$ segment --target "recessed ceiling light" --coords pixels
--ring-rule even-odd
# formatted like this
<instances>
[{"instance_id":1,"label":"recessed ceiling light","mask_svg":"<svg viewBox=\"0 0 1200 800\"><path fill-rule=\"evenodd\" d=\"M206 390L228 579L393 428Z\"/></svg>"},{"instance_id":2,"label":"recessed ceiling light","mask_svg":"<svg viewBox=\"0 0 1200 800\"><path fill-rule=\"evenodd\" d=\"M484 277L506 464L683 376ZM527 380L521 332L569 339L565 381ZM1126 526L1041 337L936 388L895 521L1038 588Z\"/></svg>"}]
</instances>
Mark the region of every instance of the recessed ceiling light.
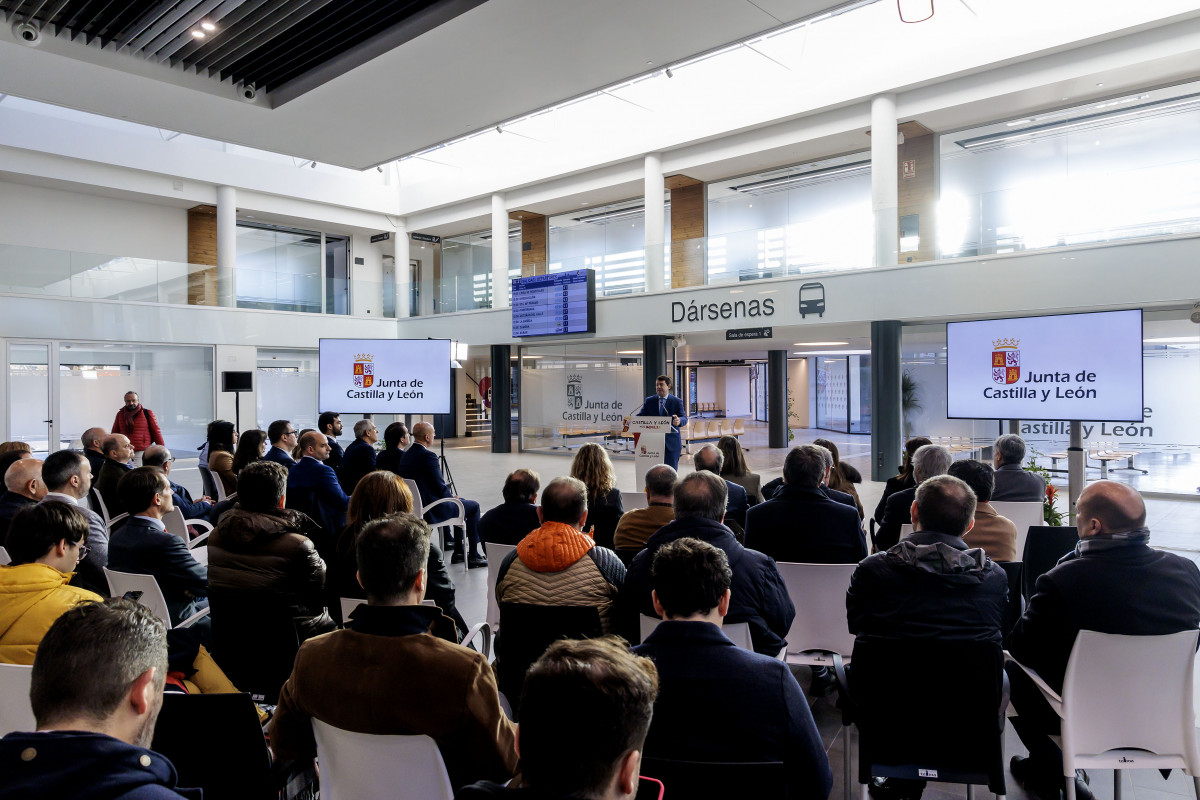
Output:
<instances>
[{"instance_id":1,"label":"recessed ceiling light","mask_svg":"<svg viewBox=\"0 0 1200 800\"><path fill-rule=\"evenodd\" d=\"M643 354L643 350L624 350L616 351L617 354L626 355L639 355Z\"/></svg>"},{"instance_id":2,"label":"recessed ceiling light","mask_svg":"<svg viewBox=\"0 0 1200 800\"><path fill-rule=\"evenodd\" d=\"M190 32L192 36L197 39L203 39L207 36L204 31L198 29L194 29Z\"/></svg>"},{"instance_id":3,"label":"recessed ceiling light","mask_svg":"<svg viewBox=\"0 0 1200 800\"><path fill-rule=\"evenodd\" d=\"M847 345L850 343L846 341L816 341L812 342L798 342L794 343L794 346L836 346Z\"/></svg>"},{"instance_id":4,"label":"recessed ceiling light","mask_svg":"<svg viewBox=\"0 0 1200 800\"><path fill-rule=\"evenodd\" d=\"M200 23L202 29L208 32L212 32L216 30L216 25L209 21L204 21Z\"/></svg>"},{"instance_id":5,"label":"recessed ceiling light","mask_svg":"<svg viewBox=\"0 0 1200 800\"><path fill-rule=\"evenodd\" d=\"M1194 335L1192 336L1162 337L1143 339L1143 343L1179 343L1196 342L1198 337Z\"/></svg>"},{"instance_id":6,"label":"recessed ceiling light","mask_svg":"<svg viewBox=\"0 0 1200 800\"><path fill-rule=\"evenodd\" d=\"M1096 84L1097 87L1103 87L1104 85L1105 84L1101 82Z\"/></svg>"}]
</instances>

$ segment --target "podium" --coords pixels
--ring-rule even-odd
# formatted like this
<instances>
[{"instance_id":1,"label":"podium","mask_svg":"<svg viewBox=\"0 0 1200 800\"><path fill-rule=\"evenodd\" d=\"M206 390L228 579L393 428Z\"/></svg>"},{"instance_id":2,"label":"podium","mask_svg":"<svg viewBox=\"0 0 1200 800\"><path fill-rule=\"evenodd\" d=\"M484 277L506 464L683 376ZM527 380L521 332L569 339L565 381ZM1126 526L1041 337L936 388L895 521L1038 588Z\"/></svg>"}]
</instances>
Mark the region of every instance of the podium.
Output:
<instances>
[{"instance_id":1,"label":"podium","mask_svg":"<svg viewBox=\"0 0 1200 800\"><path fill-rule=\"evenodd\" d=\"M626 419L625 431L633 434L634 442L636 490L641 493L645 488L645 475L649 469L664 462L665 454L665 440L672 427L670 416L634 416Z\"/></svg>"}]
</instances>

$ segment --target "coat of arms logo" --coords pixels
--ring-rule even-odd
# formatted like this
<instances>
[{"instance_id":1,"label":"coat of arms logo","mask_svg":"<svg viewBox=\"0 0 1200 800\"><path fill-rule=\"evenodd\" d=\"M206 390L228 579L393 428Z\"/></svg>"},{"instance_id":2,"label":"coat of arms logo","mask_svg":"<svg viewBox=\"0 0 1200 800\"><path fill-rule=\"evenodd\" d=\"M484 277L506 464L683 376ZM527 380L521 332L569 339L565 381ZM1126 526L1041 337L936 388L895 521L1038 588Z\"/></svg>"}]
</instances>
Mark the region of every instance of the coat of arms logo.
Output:
<instances>
[{"instance_id":1,"label":"coat of arms logo","mask_svg":"<svg viewBox=\"0 0 1200 800\"><path fill-rule=\"evenodd\" d=\"M1020 375L1020 339L1001 339L993 340L993 349L991 357L992 374L994 383L1005 385L1017 382Z\"/></svg>"},{"instance_id":2,"label":"coat of arms logo","mask_svg":"<svg viewBox=\"0 0 1200 800\"><path fill-rule=\"evenodd\" d=\"M354 358L353 372L354 384L356 388L368 388L372 386L374 381L373 372L373 356L370 354L356 354Z\"/></svg>"},{"instance_id":3,"label":"coat of arms logo","mask_svg":"<svg viewBox=\"0 0 1200 800\"><path fill-rule=\"evenodd\" d=\"M573 374L568 377L566 389L566 404L569 409L581 409L583 404L582 387L582 375Z\"/></svg>"}]
</instances>

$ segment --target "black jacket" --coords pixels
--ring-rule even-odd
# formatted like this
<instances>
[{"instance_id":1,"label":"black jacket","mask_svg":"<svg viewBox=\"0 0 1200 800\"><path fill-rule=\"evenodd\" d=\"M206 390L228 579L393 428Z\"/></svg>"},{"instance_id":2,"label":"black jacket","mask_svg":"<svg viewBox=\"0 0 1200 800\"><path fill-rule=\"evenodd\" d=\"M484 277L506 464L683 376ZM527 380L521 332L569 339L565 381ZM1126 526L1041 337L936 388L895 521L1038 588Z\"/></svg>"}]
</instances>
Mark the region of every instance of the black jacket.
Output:
<instances>
[{"instance_id":1,"label":"black jacket","mask_svg":"<svg viewBox=\"0 0 1200 800\"><path fill-rule=\"evenodd\" d=\"M198 611L193 598L207 595L207 568L197 562L178 536L160 530L144 517L132 517L110 535L108 567L114 571L154 575L165 598L174 625Z\"/></svg>"},{"instance_id":2,"label":"black jacket","mask_svg":"<svg viewBox=\"0 0 1200 800\"><path fill-rule=\"evenodd\" d=\"M344 452L342 447L335 438L327 435L327 440L330 446L330 454L324 463L328 466L336 471L340 470L344 456Z\"/></svg>"},{"instance_id":3,"label":"black jacket","mask_svg":"<svg viewBox=\"0 0 1200 800\"><path fill-rule=\"evenodd\" d=\"M856 507L829 498L819 489L785 484L771 499L750 509L746 521L746 546L759 550L777 561L803 563L847 564L860 562L867 554L865 538L860 526Z\"/></svg>"},{"instance_id":4,"label":"black jacket","mask_svg":"<svg viewBox=\"0 0 1200 800\"><path fill-rule=\"evenodd\" d=\"M444 479L441 472L437 454L418 443L413 443L401 456L399 464L399 474L404 478L413 480L417 485L422 507L430 505L439 499L453 497L454 493ZM452 504L441 504L425 515L427 520L432 523L442 522L454 517L457 512Z\"/></svg>"},{"instance_id":5,"label":"black jacket","mask_svg":"<svg viewBox=\"0 0 1200 800\"><path fill-rule=\"evenodd\" d=\"M880 498L875 510L873 516L877 523L883 521L887 501L895 493L915 486L915 481L912 476L904 477L898 475L891 478L887 479L884 491Z\"/></svg>"},{"instance_id":6,"label":"black jacket","mask_svg":"<svg viewBox=\"0 0 1200 800\"><path fill-rule=\"evenodd\" d=\"M479 524L480 537L483 542L495 544L517 545L527 534L541 525L537 512L537 506L531 503L517 502L505 502L489 510L482 515Z\"/></svg>"},{"instance_id":7,"label":"black jacket","mask_svg":"<svg viewBox=\"0 0 1200 800\"><path fill-rule=\"evenodd\" d=\"M91 472L94 482L97 478L106 458L102 453L87 449L80 451L87 459L91 468Z\"/></svg>"},{"instance_id":8,"label":"black jacket","mask_svg":"<svg viewBox=\"0 0 1200 800\"><path fill-rule=\"evenodd\" d=\"M783 580L773 560L762 553L745 547L738 542L731 531L719 522L699 518L673 520L649 538L644 549L634 557L618 599L622 627L628 641L637 641L641 614L656 616L651 599L652 588L650 570L654 555L661 546L679 538L692 537L708 542L727 553L732 573L732 596L726 623L748 622L755 651L772 657L776 656L786 643L785 638L795 616L795 609Z\"/></svg>"},{"instance_id":9,"label":"black jacket","mask_svg":"<svg viewBox=\"0 0 1200 800\"><path fill-rule=\"evenodd\" d=\"M398 447L395 447L390 450L386 449L378 453L375 462L375 469L389 471L399 475L399 467L404 451Z\"/></svg>"},{"instance_id":10,"label":"black jacket","mask_svg":"<svg viewBox=\"0 0 1200 800\"><path fill-rule=\"evenodd\" d=\"M346 494L351 495L360 479L370 472L376 469L377 455L373 446L361 439L356 439L345 450L342 462L338 472L339 480Z\"/></svg>"},{"instance_id":11,"label":"black jacket","mask_svg":"<svg viewBox=\"0 0 1200 800\"><path fill-rule=\"evenodd\" d=\"M916 486L894 492L887 500L883 517L875 531L874 538L876 552L882 552L896 545L900 539L901 525L911 523L911 507L915 499Z\"/></svg>"},{"instance_id":12,"label":"black jacket","mask_svg":"<svg viewBox=\"0 0 1200 800\"><path fill-rule=\"evenodd\" d=\"M104 504L110 519L126 511L122 506L117 495L117 487L121 478L134 467L130 464L123 464L111 459L106 458L99 472L94 474L93 488L100 496Z\"/></svg>"},{"instance_id":13,"label":"black jacket","mask_svg":"<svg viewBox=\"0 0 1200 800\"><path fill-rule=\"evenodd\" d=\"M968 547L961 538L935 532L918 531L886 552L876 553L862 562L853 574L846 598L849 631L853 634L907 639L922 638L945 640L1001 642L1001 624L1007 603L1007 574L980 549Z\"/></svg>"},{"instance_id":14,"label":"black jacket","mask_svg":"<svg viewBox=\"0 0 1200 800\"><path fill-rule=\"evenodd\" d=\"M1081 555L1072 551L1047 573L1038 578L1027 609L1010 634L1008 648L1015 659L1036 671L1056 691L1061 692L1065 669L1076 636L1081 629L1124 635L1161 635L1200 628L1200 570L1191 560L1141 544L1130 544Z\"/></svg>"},{"instance_id":15,"label":"black jacket","mask_svg":"<svg viewBox=\"0 0 1200 800\"><path fill-rule=\"evenodd\" d=\"M10 491L4 491L0 496L0 546L4 546L6 541L9 526L14 516L22 509L35 505L37 501Z\"/></svg>"},{"instance_id":16,"label":"black jacket","mask_svg":"<svg viewBox=\"0 0 1200 800\"><path fill-rule=\"evenodd\" d=\"M643 753L651 758L708 762L783 762L787 772L788 798L826 798L832 785L831 767L804 693L785 663L735 646L716 626L707 622L664 621L633 652L653 659L658 670L660 687Z\"/></svg>"}]
</instances>

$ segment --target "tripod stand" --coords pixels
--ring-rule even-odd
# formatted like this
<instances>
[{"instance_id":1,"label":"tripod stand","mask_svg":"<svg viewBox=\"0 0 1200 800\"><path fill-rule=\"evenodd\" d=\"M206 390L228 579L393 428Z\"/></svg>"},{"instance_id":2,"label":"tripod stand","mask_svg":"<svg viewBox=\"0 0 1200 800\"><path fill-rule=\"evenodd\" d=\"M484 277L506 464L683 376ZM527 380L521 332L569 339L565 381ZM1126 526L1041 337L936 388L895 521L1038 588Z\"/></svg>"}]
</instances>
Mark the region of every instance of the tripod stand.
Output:
<instances>
[{"instance_id":1,"label":"tripod stand","mask_svg":"<svg viewBox=\"0 0 1200 800\"><path fill-rule=\"evenodd\" d=\"M445 455L445 435L446 415L439 415L441 421L440 425L442 436L439 437L440 452L439 457L439 466L442 472L443 478L456 497L458 493L456 486Z\"/></svg>"}]
</instances>

